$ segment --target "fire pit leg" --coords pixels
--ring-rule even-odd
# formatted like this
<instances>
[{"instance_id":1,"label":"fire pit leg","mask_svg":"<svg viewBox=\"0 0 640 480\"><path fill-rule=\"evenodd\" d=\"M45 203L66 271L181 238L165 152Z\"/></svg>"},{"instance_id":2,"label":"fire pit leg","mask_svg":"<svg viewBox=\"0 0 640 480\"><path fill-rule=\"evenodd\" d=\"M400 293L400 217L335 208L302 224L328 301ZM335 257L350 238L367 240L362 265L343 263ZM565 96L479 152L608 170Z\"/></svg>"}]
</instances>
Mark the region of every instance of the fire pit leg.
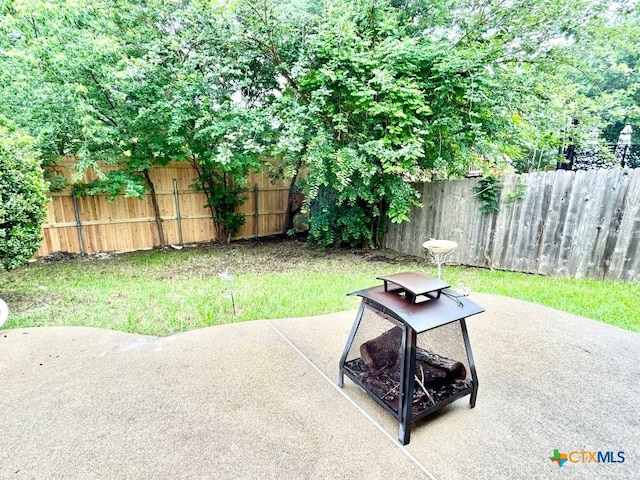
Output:
<instances>
[{"instance_id":1,"label":"fire pit leg","mask_svg":"<svg viewBox=\"0 0 640 480\"><path fill-rule=\"evenodd\" d=\"M464 318L460 320L462 335L464 342L467 354L473 386L472 387L472 391L470 399L470 408L474 408L475 406L478 388L478 382L475 365L468 336L465 319Z\"/></svg>"},{"instance_id":2,"label":"fire pit leg","mask_svg":"<svg viewBox=\"0 0 640 480\"><path fill-rule=\"evenodd\" d=\"M399 404L400 422L398 438L400 443L404 445L408 444L410 440L410 432L413 413L412 413L415 370L416 346L416 332L410 328L404 328L404 340L403 344L405 349L404 362L401 386L402 393Z\"/></svg>"},{"instance_id":3,"label":"fire pit leg","mask_svg":"<svg viewBox=\"0 0 640 480\"><path fill-rule=\"evenodd\" d=\"M342 389L344 385L344 372L343 367L357 331L361 321L365 306L365 302L361 302L359 309L356 315L356 320L355 320L351 331L347 341L342 355L340 359L339 368L339 372L337 385Z\"/></svg>"}]
</instances>

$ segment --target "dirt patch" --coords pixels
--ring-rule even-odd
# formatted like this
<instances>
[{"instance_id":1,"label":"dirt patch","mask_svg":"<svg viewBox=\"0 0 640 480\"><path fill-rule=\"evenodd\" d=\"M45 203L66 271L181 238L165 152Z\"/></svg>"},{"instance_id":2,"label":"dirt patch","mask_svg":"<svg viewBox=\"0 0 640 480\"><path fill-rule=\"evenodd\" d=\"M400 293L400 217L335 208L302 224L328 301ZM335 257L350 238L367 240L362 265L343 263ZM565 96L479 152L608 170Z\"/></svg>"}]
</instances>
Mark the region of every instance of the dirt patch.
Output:
<instances>
[{"instance_id":1,"label":"dirt patch","mask_svg":"<svg viewBox=\"0 0 640 480\"><path fill-rule=\"evenodd\" d=\"M235 246L245 259L250 264L249 271L274 272L292 270L303 264L311 270L331 268L339 268L343 262L352 263L360 263L364 260L368 262L380 262L390 264L396 264L420 261L420 259L400 254L384 249L364 249L340 248L318 249L307 245L304 241L298 240L284 239L280 237L276 239L270 239L266 241L256 240L238 242ZM233 262L233 254L227 255L225 251L224 258L228 261Z\"/></svg>"},{"instance_id":2,"label":"dirt patch","mask_svg":"<svg viewBox=\"0 0 640 480\"><path fill-rule=\"evenodd\" d=\"M38 292L31 295L21 291L2 291L2 298L9 306L12 313L17 314L23 314L28 312L33 313L41 312L49 309L52 305L60 303L61 299L58 295L47 293L45 289L39 289Z\"/></svg>"},{"instance_id":3,"label":"dirt patch","mask_svg":"<svg viewBox=\"0 0 640 480\"><path fill-rule=\"evenodd\" d=\"M36 259L40 263L47 263L66 262L76 260L82 260L86 261L101 260L112 258L117 255L116 252L96 252L84 255L61 251L57 251L49 255Z\"/></svg>"},{"instance_id":4,"label":"dirt patch","mask_svg":"<svg viewBox=\"0 0 640 480\"><path fill-rule=\"evenodd\" d=\"M338 269L346 263L374 262L388 264L400 264L422 260L383 249L361 249L339 248L318 249L307 245L304 238L292 238L284 236L274 236L255 239L239 240L226 245L215 243L206 243L186 245L178 249L170 247L163 249L121 253L107 252L99 252L83 256L64 252L58 252L39 259L39 263L68 262L96 262L108 259L122 260L123 268L131 268L131 276L159 279L172 279L191 278L204 279L216 276L225 271L237 275L297 271L303 266L306 271L325 271L329 269Z\"/></svg>"}]
</instances>

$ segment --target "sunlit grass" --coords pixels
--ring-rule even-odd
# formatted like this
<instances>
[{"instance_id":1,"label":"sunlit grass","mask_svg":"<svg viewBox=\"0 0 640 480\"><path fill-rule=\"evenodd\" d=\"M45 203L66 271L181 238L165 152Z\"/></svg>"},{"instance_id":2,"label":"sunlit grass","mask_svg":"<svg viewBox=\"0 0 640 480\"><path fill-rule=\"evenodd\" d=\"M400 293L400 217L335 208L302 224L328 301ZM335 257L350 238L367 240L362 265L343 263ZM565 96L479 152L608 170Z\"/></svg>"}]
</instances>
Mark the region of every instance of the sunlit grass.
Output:
<instances>
[{"instance_id":1,"label":"sunlit grass","mask_svg":"<svg viewBox=\"0 0 640 480\"><path fill-rule=\"evenodd\" d=\"M117 256L102 260L77 260L47 264L35 263L16 271L0 273L0 295L9 305L12 314L4 328L58 325L78 325L164 336L183 331L236 321L319 315L356 308L360 300L345 294L379 283L376 276L403 271L418 270L435 276L436 270L423 259L402 256L389 251L334 250L323 252L310 250L295 241L280 243L243 243L224 248L204 247L179 251L151 251ZM596 280L555 278L515 273L445 266L442 277L454 287L461 283L475 291L502 295L538 303L635 331L640 331L640 309L635 308L640 289L640 284ZM225 270L233 275L232 287L217 275ZM231 292L237 308L234 316Z\"/></svg>"}]
</instances>

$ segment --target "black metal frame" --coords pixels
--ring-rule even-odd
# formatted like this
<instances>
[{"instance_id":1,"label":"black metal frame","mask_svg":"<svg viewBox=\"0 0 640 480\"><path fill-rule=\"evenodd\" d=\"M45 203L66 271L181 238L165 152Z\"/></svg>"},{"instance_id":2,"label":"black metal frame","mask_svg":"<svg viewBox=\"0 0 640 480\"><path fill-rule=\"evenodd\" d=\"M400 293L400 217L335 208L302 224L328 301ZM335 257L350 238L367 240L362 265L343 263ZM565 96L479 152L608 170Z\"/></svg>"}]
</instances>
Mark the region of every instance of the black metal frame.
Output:
<instances>
[{"instance_id":1,"label":"black metal frame","mask_svg":"<svg viewBox=\"0 0 640 480\"><path fill-rule=\"evenodd\" d=\"M346 360L354 340L365 310L367 308L378 314L382 314L393 324L402 328L403 335L402 342L403 351L406 350L407 335L407 331L411 330L400 320L388 315L388 311L384 312L379 304L373 302L363 301L357 313L356 318L343 353L340 360L339 374L337 383L339 387L344 388L344 374L351 380L396 419L401 421L401 400L404 395L404 376L406 365L403 364L400 374L401 380L398 410L397 412L383 400L376 395L371 393L369 389L364 385L359 376L353 373L349 368L345 366Z\"/></svg>"},{"instance_id":2,"label":"black metal frame","mask_svg":"<svg viewBox=\"0 0 640 480\"><path fill-rule=\"evenodd\" d=\"M343 388L345 375L350 379L390 414L399 421L398 441L404 446L410 442L411 423L434 413L450 403L470 394L470 408L475 408L478 388L478 382L476 370L467 331L465 317L455 321L460 323L460 326L470 371L472 386L457 393L416 414L412 414L412 406L416 360L417 336L416 331L382 305L374 301L363 297L352 328L343 352L340 359L338 381L338 386ZM366 308L385 316L393 323L402 327L403 333L402 345L404 353L399 392L398 408L397 412L382 399L369 390L360 379L345 366L346 359L351 348Z\"/></svg>"}]
</instances>

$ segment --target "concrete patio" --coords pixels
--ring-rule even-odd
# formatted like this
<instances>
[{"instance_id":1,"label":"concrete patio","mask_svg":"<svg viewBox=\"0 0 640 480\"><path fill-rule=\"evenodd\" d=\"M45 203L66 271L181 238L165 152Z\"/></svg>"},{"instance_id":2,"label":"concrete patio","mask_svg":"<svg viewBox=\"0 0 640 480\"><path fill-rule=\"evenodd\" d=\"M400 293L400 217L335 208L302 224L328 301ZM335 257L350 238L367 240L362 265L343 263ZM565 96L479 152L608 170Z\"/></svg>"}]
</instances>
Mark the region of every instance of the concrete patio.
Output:
<instances>
[{"instance_id":1,"label":"concrete patio","mask_svg":"<svg viewBox=\"0 0 640 480\"><path fill-rule=\"evenodd\" d=\"M343 390L336 386L338 361L354 318L355 311L317 317L250 322L213 327L164 338L158 338L80 327L58 327L0 330L0 479L273 479L426 478L445 480L470 479L610 479L640 478L640 335L534 304L487 294L473 294L471 298L487 310L467 321L480 384L476 408L470 410L467 396L413 427L410 445L403 447L397 441L397 423L347 379ZM563 453L590 451L624 453L623 463L566 463L561 467L549 459L556 449Z\"/></svg>"}]
</instances>

